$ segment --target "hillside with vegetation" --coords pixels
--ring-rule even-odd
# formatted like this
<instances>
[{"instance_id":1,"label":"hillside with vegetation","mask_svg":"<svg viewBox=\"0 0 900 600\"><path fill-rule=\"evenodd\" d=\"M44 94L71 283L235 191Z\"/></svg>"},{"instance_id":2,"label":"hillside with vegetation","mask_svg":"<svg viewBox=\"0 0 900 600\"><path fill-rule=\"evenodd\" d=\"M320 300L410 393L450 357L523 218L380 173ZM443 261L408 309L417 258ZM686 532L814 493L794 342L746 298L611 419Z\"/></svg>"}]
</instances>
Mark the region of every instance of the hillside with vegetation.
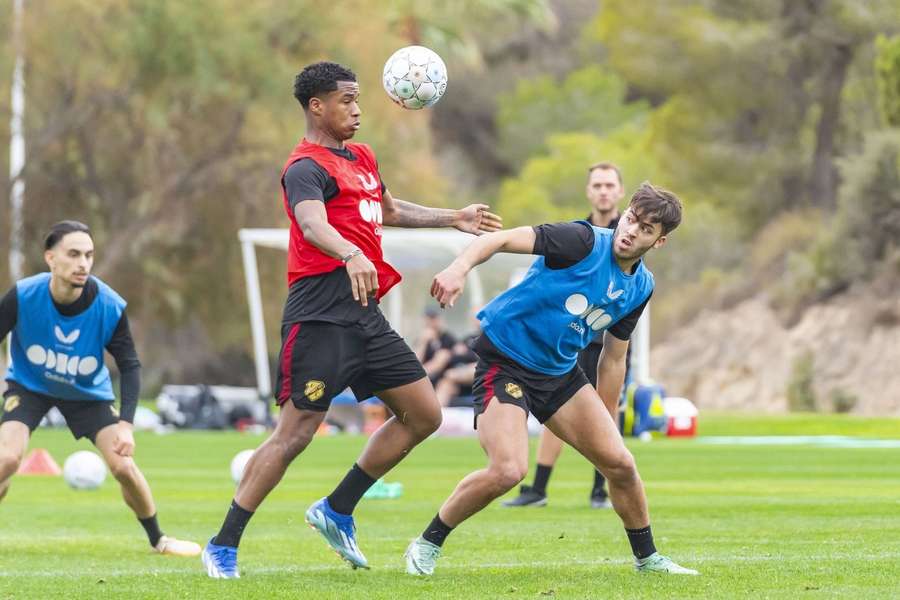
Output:
<instances>
[{"instance_id":1,"label":"hillside with vegetation","mask_svg":"<svg viewBox=\"0 0 900 600\"><path fill-rule=\"evenodd\" d=\"M787 399L792 385L814 389L813 408L832 410L833 397L861 412L876 412L864 380L877 380L897 397L900 383L865 368L894 356L900 253L900 3L893 0L763 0L746 4L719 0L575 0L348 2L345 10L324 12L314 0L292 2L72 0L62 4L28 3L25 25L27 64L26 272L41 270L40 235L56 220L76 217L92 225L98 249L96 273L127 295L149 390L163 382L252 383L249 328L237 234L239 227L285 227L278 178L283 159L303 132L302 112L290 93L294 74L306 63L327 58L351 65L361 77L363 126L358 137L376 148L385 181L396 196L431 205L460 206L475 200L489 202L510 226L583 217L586 165L605 159L621 165L629 190L646 178L680 194L686 218L665 250L648 257L659 283L653 306L654 371L673 388L707 402L728 385L747 388L722 406L750 403L781 410L793 405ZM394 49L412 43L428 45L445 57L451 77L447 94L432 111L401 111L380 89L381 66ZM261 253L266 305L267 323L277 323L283 299L283 254ZM11 13L0 13L0 73L12 73ZM8 139L9 79L0 80L0 138ZM0 220L0 250L9 249L7 209ZM724 364L725 356L752 352L768 358ZM0 187L8 197L9 179L2 169ZM7 144L0 142L0 160L8 163ZM8 265L1 262L0 277L9 282Z\"/></svg>"}]
</instances>

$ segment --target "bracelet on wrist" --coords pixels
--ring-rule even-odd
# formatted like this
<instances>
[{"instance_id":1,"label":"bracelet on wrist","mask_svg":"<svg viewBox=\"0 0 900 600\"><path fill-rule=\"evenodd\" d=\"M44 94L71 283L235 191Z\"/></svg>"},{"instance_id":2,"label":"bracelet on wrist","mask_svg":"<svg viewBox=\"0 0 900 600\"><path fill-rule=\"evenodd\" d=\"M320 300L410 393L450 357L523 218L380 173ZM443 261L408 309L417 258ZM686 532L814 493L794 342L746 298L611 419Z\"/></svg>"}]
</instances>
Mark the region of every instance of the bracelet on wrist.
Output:
<instances>
[{"instance_id":1,"label":"bracelet on wrist","mask_svg":"<svg viewBox=\"0 0 900 600\"><path fill-rule=\"evenodd\" d=\"M363 253L362 249L355 248L346 255L340 258L342 263L346 264L353 258Z\"/></svg>"}]
</instances>

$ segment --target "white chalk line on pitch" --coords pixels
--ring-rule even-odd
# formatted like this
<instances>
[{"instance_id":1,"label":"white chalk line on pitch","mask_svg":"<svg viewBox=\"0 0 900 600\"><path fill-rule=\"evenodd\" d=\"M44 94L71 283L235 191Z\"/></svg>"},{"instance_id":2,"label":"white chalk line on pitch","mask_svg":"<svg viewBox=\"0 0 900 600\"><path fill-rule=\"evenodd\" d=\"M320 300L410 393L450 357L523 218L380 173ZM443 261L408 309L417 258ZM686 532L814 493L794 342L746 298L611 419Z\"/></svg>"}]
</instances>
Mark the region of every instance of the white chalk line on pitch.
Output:
<instances>
[{"instance_id":1,"label":"white chalk line on pitch","mask_svg":"<svg viewBox=\"0 0 900 600\"><path fill-rule=\"evenodd\" d=\"M496 562L478 562L466 564L457 563L438 566L438 572L466 570L467 571L502 568L605 567L630 567L633 562L629 559L590 560L576 560L562 561ZM73 577L111 577L167 575L206 575L205 571L198 564L198 568L156 568L144 570L99 570L95 571L79 569L77 574L46 570L21 572L0 571L0 578ZM771 561L783 562L787 555L773 555L762 556L732 555L719 555L712 557L681 556L677 557L688 566L708 565L737 562L760 563ZM242 578L251 578L255 575L349 571L349 567L341 563L330 566L320 565L307 566L261 567L253 567L244 571ZM803 554L803 562L814 561L845 560L900 559L900 552L871 553L867 552L858 554L834 553L815 555ZM373 569L402 573L402 564L384 567L374 566Z\"/></svg>"}]
</instances>

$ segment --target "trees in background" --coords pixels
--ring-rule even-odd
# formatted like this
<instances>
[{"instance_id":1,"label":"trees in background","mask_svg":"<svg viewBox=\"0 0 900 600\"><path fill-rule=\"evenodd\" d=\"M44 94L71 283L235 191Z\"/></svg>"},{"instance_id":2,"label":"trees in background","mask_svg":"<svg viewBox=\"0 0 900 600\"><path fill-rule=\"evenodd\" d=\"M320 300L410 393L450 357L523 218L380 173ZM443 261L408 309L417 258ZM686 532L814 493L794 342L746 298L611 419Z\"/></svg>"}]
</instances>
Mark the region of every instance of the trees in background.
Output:
<instances>
[{"instance_id":1,"label":"trees in background","mask_svg":"<svg viewBox=\"0 0 900 600\"><path fill-rule=\"evenodd\" d=\"M28 3L26 19L28 152L26 221L30 272L43 269L38 239L53 221L78 217L93 226L98 246L97 273L127 295L150 382L204 378L238 383L250 347L236 231L246 226L284 226L278 179L282 160L304 129L301 110L292 96L292 78L305 63L327 58L350 64L362 79L362 139L377 148L384 178L396 196L434 205L461 205L474 199L494 204L509 225L583 217L586 166L602 159L621 164L629 188L646 178L679 192L689 215L667 251L651 259L661 285L655 303L664 330L722 291L735 298L773 281L803 301L829 294L872 272L897 249L900 84L900 4L887 0L761 0L747 4L721 0L573 0L347 3L338 12L311 0L242 2L235 0L73 0L63 3ZM449 94L431 111L402 111L381 90L381 67L393 49L412 43L431 45L449 62ZM268 323L277 322L283 298L283 256L274 252L261 260ZM0 121L8 124L8 79L0 76ZM11 52L0 53L0 69L11 72ZM10 15L0 11L0 35L8 32ZM0 248L6 249L6 218L0 218ZM9 192L5 169L0 169L0 189Z\"/></svg>"}]
</instances>

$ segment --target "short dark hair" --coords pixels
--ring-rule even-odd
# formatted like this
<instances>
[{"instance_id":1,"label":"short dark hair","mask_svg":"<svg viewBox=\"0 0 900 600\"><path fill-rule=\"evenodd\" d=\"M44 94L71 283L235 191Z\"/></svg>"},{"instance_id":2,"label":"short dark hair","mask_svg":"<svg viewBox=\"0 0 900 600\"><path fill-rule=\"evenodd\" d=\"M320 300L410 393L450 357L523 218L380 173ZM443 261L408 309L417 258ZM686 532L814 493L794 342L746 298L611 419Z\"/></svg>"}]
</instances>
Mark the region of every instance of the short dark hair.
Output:
<instances>
[{"instance_id":1,"label":"short dark hair","mask_svg":"<svg viewBox=\"0 0 900 600\"><path fill-rule=\"evenodd\" d=\"M620 168L613 163L609 162L599 162L590 166L588 169L589 178L592 172L596 170L611 170L615 172L617 176L619 182L621 186L624 186L624 183Z\"/></svg>"},{"instance_id":2,"label":"short dark hair","mask_svg":"<svg viewBox=\"0 0 900 600\"><path fill-rule=\"evenodd\" d=\"M330 92L337 90L337 81L358 81L355 73L345 66L332 62L323 61L308 65L296 76L294 84L294 96L302 106L304 110L308 108L310 99L318 94Z\"/></svg>"},{"instance_id":3,"label":"short dark hair","mask_svg":"<svg viewBox=\"0 0 900 600\"><path fill-rule=\"evenodd\" d=\"M64 220L53 225L46 236L44 242L45 250L49 250L56 246L66 235L75 232L83 232L92 237L90 229L83 223L72 220Z\"/></svg>"},{"instance_id":4,"label":"short dark hair","mask_svg":"<svg viewBox=\"0 0 900 600\"><path fill-rule=\"evenodd\" d=\"M629 207L637 218L646 218L652 222L661 224L664 236L677 228L681 221L682 215L682 204L676 195L670 191L656 187L645 180L637 189L630 200Z\"/></svg>"}]
</instances>

